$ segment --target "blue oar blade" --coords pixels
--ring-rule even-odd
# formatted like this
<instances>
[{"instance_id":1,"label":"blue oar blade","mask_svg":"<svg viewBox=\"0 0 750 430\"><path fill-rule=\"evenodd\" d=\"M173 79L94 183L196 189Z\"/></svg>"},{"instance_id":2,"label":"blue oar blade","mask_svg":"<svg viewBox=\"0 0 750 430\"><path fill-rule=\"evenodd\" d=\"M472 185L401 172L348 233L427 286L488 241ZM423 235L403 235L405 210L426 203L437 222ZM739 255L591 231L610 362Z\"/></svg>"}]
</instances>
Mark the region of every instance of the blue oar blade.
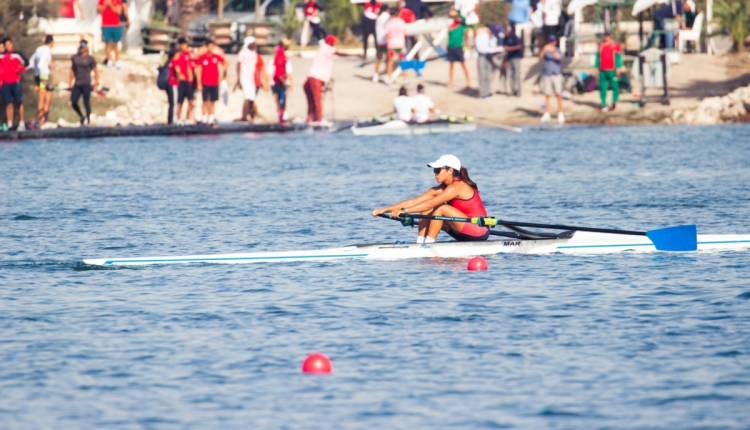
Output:
<instances>
[{"instance_id":1,"label":"blue oar blade","mask_svg":"<svg viewBox=\"0 0 750 430\"><path fill-rule=\"evenodd\" d=\"M657 250L664 251L693 251L697 250L697 230L696 225L686 225L647 231L647 236L654 244Z\"/></svg>"}]
</instances>

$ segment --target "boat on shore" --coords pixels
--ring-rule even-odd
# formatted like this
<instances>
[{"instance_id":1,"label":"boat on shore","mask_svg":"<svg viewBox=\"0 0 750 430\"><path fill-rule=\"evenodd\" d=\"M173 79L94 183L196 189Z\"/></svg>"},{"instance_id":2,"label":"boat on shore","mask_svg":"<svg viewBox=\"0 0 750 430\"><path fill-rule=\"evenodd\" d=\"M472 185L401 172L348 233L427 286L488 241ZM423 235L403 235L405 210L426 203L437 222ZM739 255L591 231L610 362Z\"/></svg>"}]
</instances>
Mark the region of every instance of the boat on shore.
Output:
<instances>
[{"instance_id":1,"label":"boat on shore","mask_svg":"<svg viewBox=\"0 0 750 430\"><path fill-rule=\"evenodd\" d=\"M395 119L384 121L376 121L364 123L356 123L352 125L351 130L355 136L401 135L416 135L446 133L453 133L472 132L477 129L477 125L470 121L448 118L445 118L421 123L407 122Z\"/></svg>"}]
</instances>

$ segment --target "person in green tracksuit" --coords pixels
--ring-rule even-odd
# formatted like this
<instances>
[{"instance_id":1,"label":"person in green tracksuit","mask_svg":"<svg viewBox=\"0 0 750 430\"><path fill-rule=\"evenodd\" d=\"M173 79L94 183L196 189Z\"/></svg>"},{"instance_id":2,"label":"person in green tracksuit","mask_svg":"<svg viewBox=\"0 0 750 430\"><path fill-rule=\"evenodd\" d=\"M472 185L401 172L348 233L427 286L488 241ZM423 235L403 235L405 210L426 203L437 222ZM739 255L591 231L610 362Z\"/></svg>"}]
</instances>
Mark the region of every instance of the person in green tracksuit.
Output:
<instances>
[{"instance_id":1,"label":"person in green tracksuit","mask_svg":"<svg viewBox=\"0 0 750 430\"><path fill-rule=\"evenodd\" d=\"M615 111L619 95L619 84L616 72L618 68L622 67L622 50L621 45L613 40L611 32L606 30L603 41L600 45L595 65L599 71L599 81L601 105L600 112ZM607 93L609 87L611 87L613 92L613 100L611 108L606 105Z\"/></svg>"},{"instance_id":2,"label":"person in green tracksuit","mask_svg":"<svg viewBox=\"0 0 750 430\"><path fill-rule=\"evenodd\" d=\"M465 42L464 35L467 28L464 17L454 10L450 10L449 15L453 21L448 29L447 58L449 62L449 82L447 88L453 88L454 66L455 63L460 63L463 69L466 81L465 88L470 88L470 81L469 74L464 57L464 44Z\"/></svg>"}]
</instances>

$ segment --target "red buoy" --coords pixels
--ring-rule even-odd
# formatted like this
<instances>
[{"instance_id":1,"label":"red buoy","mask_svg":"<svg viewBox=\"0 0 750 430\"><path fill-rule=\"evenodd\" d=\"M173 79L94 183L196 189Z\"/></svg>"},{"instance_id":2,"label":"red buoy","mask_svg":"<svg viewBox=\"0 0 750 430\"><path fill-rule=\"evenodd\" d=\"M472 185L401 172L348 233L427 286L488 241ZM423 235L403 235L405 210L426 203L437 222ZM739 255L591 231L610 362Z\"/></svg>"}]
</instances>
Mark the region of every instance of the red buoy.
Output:
<instances>
[{"instance_id":1,"label":"red buoy","mask_svg":"<svg viewBox=\"0 0 750 430\"><path fill-rule=\"evenodd\" d=\"M332 364L330 359L325 355L321 353L315 353L310 354L306 357L302 364L302 369L303 373L320 374L328 374L332 372Z\"/></svg>"},{"instance_id":2,"label":"red buoy","mask_svg":"<svg viewBox=\"0 0 750 430\"><path fill-rule=\"evenodd\" d=\"M483 271L488 269L488 265L485 259L482 257L477 256L469 260L467 269L470 271Z\"/></svg>"}]
</instances>

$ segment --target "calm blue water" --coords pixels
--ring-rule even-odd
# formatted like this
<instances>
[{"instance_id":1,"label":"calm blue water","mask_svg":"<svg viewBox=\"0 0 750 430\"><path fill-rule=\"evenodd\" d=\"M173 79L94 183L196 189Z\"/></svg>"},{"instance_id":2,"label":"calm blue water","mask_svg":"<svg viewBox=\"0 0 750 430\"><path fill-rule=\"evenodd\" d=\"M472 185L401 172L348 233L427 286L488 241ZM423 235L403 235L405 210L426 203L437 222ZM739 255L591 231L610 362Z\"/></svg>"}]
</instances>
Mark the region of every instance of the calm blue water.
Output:
<instances>
[{"instance_id":1,"label":"calm blue water","mask_svg":"<svg viewBox=\"0 0 750 430\"><path fill-rule=\"evenodd\" d=\"M750 251L682 254L619 254L600 256L494 256L487 272L467 273L465 260L359 261L265 265L184 265L90 271L78 263L84 257L137 256L308 249L374 241L412 240L416 232L368 214L372 208L410 197L433 185L433 174L425 165L445 152L458 155L479 185L490 213L506 219L640 229L696 222L701 233L750 233L750 126L654 127L531 130L519 135L484 129L468 137L355 138L350 135L239 136L0 143L0 429L368 428L555 428L750 428ZM302 375L302 358L315 350L331 356L335 372L329 376Z\"/></svg>"}]
</instances>

